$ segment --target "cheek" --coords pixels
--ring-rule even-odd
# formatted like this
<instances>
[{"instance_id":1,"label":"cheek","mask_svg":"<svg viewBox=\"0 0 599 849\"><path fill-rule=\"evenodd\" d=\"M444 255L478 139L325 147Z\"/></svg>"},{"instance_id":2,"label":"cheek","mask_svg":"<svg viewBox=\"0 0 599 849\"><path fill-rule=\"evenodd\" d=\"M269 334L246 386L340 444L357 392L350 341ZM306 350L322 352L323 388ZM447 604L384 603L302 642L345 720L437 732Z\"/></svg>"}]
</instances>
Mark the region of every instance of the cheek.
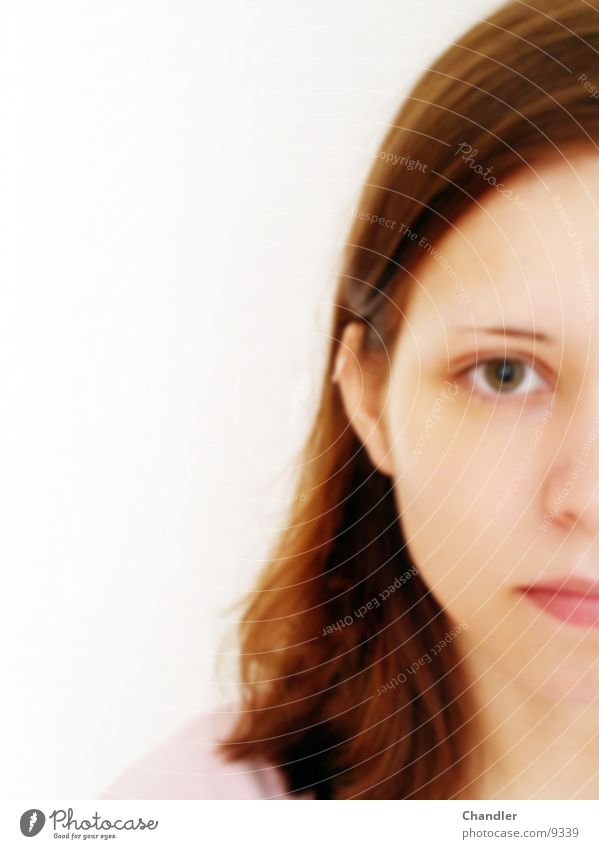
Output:
<instances>
[{"instance_id":1,"label":"cheek","mask_svg":"<svg viewBox=\"0 0 599 849\"><path fill-rule=\"evenodd\" d=\"M463 406L449 403L432 418L421 410L397 430L394 442L395 497L403 533L412 559L440 603L458 615L465 616L479 608L483 598L492 599L506 582L518 583L517 570L510 575L526 542L534 533L534 468L529 466L523 475L517 475L519 450L516 437L499 433L489 425L484 436L485 426L468 421ZM434 410L433 401L423 405L424 409ZM502 458L500 449L509 446ZM514 428L506 422L505 427Z\"/></svg>"},{"instance_id":2,"label":"cheek","mask_svg":"<svg viewBox=\"0 0 599 849\"><path fill-rule=\"evenodd\" d=\"M465 425L458 417L457 423L448 414L430 430L425 441L417 442L424 428L409 425L398 429L394 438L395 498L403 535L411 558L436 600L455 623L467 626L461 642L475 678L482 670L494 669L509 680L519 680L525 689L551 699L583 704L599 703L599 655L593 634L582 645L579 631L564 631L524 601L514 587L533 580L552 552L542 553L533 546L542 516L537 486L543 475L542 452L524 464L521 458L529 457L526 425L515 436L502 432L503 423L495 421L481 440L484 429L477 423Z\"/></svg>"}]
</instances>

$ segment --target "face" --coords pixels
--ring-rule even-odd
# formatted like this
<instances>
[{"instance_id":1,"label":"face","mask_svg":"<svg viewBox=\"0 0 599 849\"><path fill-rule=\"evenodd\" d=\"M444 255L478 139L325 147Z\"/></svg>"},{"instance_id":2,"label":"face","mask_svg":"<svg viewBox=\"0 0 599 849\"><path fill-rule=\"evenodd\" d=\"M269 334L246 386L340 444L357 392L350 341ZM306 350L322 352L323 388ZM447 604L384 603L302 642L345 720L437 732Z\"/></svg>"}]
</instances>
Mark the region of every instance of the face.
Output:
<instances>
[{"instance_id":1,"label":"face","mask_svg":"<svg viewBox=\"0 0 599 849\"><path fill-rule=\"evenodd\" d=\"M392 356L392 369L382 412L399 515L410 555L435 597L456 624L463 624L463 645L479 669L493 667L502 677L550 700L599 705L599 331L599 239L597 233L599 194L599 154L578 149L565 160L552 157L505 178L512 196L492 188L458 220L436 245L440 254L426 259L417 271Z\"/></svg>"}]
</instances>

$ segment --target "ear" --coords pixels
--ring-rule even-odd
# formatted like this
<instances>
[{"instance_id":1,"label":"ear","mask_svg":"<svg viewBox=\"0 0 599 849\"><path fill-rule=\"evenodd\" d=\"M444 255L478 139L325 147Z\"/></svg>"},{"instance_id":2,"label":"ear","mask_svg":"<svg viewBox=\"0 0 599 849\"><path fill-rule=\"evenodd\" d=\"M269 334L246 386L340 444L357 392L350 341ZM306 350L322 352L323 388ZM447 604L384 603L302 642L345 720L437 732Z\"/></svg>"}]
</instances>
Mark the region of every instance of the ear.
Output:
<instances>
[{"instance_id":1,"label":"ear","mask_svg":"<svg viewBox=\"0 0 599 849\"><path fill-rule=\"evenodd\" d=\"M339 344L332 380L338 383L343 405L350 424L365 448L373 465L381 472L391 476L393 472L392 461L383 413L386 385L373 365L373 354L362 354L362 340L366 325L361 321L351 321L345 328Z\"/></svg>"}]
</instances>

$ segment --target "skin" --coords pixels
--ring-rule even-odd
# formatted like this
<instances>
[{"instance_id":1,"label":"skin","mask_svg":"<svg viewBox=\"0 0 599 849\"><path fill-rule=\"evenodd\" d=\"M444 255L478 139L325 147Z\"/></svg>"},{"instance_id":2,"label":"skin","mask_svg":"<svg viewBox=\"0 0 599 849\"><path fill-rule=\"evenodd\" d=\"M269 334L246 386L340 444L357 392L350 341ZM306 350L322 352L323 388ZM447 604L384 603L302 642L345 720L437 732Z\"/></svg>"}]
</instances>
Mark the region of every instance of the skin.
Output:
<instances>
[{"instance_id":1,"label":"skin","mask_svg":"<svg viewBox=\"0 0 599 849\"><path fill-rule=\"evenodd\" d=\"M453 623L466 626L456 639L476 694L481 731L476 744L486 765L464 795L469 798L599 799L599 628L580 628L547 615L522 595L516 587L573 576L599 581L599 332L599 240L597 230L599 199L599 152L578 146L561 155L546 156L504 180L527 205L525 211L491 188L435 244L460 278L461 290L438 262L428 256L419 264L389 361L388 379L377 380L372 362L359 351L363 324L351 323L343 336L336 375L348 418L379 470L392 477L400 521L412 560ZM547 340L484 332L483 327L514 328L546 334ZM508 359L513 375L500 384L486 360ZM568 223L561 220L551 197L557 192ZM581 280L583 259L588 267L588 281Z\"/></svg>"}]
</instances>

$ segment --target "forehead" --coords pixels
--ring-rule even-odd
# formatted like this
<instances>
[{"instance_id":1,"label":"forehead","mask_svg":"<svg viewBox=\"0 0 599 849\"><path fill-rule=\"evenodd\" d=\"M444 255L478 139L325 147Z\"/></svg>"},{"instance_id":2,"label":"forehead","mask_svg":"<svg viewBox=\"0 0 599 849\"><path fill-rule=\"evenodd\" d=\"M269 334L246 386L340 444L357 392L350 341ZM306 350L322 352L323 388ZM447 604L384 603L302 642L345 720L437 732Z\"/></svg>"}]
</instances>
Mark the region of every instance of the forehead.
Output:
<instances>
[{"instance_id":1,"label":"forehead","mask_svg":"<svg viewBox=\"0 0 599 849\"><path fill-rule=\"evenodd\" d=\"M505 177L497 187L491 187L447 229L434 245L437 252L425 258L416 269L405 313L412 319L429 317L444 323L474 323L517 319L521 322L540 325L549 323L555 331L559 326L587 320L592 306L599 303L599 151L586 147L571 150L565 154L547 155Z\"/></svg>"}]
</instances>

